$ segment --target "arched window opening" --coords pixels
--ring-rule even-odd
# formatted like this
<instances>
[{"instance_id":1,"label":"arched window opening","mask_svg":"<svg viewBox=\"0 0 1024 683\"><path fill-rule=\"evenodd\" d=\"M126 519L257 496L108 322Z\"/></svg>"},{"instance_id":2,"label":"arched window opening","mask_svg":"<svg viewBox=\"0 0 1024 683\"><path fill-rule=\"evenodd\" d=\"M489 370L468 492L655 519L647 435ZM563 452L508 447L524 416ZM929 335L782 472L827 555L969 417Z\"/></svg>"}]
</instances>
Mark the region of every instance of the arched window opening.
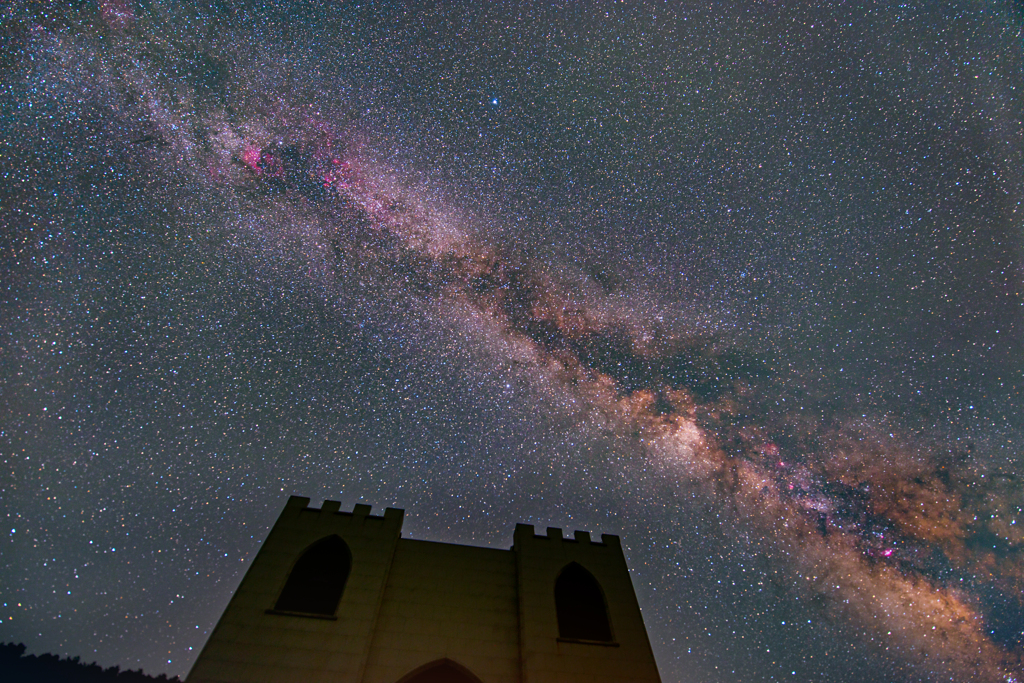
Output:
<instances>
[{"instance_id":1,"label":"arched window opening","mask_svg":"<svg viewBox=\"0 0 1024 683\"><path fill-rule=\"evenodd\" d=\"M611 642L612 638L608 615L603 593L599 584L592 574L574 561L566 566L557 578L555 586L555 601L560 637L570 639Z\"/></svg>"},{"instance_id":2,"label":"arched window opening","mask_svg":"<svg viewBox=\"0 0 1024 683\"><path fill-rule=\"evenodd\" d=\"M318 541L306 549L293 568L275 606L275 610L280 611L325 615L334 615L351 568L351 554L345 542L335 534Z\"/></svg>"},{"instance_id":3,"label":"arched window opening","mask_svg":"<svg viewBox=\"0 0 1024 683\"><path fill-rule=\"evenodd\" d=\"M466 669L452 660L442 659L420 667L403 677L398 683L481 683L479 679Z\"/></svg>"}]
</instances>

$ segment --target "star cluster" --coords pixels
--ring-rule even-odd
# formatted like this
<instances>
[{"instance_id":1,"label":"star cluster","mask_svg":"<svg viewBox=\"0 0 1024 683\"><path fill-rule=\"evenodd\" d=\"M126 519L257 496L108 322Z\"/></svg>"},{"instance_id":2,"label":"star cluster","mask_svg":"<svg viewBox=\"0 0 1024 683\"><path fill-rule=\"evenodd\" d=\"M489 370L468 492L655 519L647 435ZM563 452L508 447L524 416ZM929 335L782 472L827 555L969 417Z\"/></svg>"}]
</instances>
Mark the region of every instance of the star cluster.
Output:
<instances>
[{"instance_id":1,"label":"star cluster","mask_svg":"<svg viewBox=\"0 0 1024 683\"><path fill-rule=\"evenodd\" d=\"M614 2L451 5L353 2L192 4L104 0L79 4L13 3L0 19L8 44L0 58L0 321L0 442L8 538L0 567L2 640L157 673L186 674L288 493L406 508L409 536L507 547L515 521L621 534L664 680L1020 680L1024 674L1024 488L1021 481L1021 203L1024 198L1021 20L1012 3L805 6L792 3L699 4Z\"/></svg>"}]
</instances>

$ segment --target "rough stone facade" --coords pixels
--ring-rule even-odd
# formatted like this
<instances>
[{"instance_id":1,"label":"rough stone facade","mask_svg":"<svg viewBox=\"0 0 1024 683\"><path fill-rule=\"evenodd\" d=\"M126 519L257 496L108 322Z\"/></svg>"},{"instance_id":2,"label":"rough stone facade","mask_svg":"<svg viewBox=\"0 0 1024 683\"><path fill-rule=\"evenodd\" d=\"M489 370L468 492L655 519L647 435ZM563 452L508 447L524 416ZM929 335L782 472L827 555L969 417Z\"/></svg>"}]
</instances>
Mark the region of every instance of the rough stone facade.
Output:
<instances>
[{"instance_id":1,"label":"rough stone facade","mask_svg":"<svg viewBox=\"0 0 1024 683\"><path fill-rule=\"evenodd\" d=\"M320 509L308 508L309 498L292 496L233 597L187 679L189 683L280 683L292 681L346 683L658 683L660 679L617 535L602 535L599 543L578 530L572 539L563 538L560 529L549 528L546 535L535 535L533 525L517 524L511 550L481 548L400 538L404 511L388 508L382 516L371 515L369 506L357 504L351 513L339 511L340 503L326 500Z\"/></svg>"}]
</instances>

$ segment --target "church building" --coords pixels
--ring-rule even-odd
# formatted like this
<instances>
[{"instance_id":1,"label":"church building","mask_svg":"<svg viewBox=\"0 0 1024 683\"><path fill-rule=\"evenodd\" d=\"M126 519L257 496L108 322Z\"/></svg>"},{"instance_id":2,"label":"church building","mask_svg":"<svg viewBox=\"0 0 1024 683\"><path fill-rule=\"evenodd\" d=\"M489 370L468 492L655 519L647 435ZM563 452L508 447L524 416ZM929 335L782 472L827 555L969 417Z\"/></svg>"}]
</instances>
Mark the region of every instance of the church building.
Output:
<instances>
[{"instance_id":1,"label":"church building","mask_svg":"<svg viewBox=\"0 0 1024 683\"><path fill-rule=\"evenodd\" d=\"M401 538L403 510L389 508L376 517L368 505L356 505L352 512L341 512L339 502L325 501L319 509L308 507L309 498L291 496L188 676L188 683L661 683L618 537L603 533L599 541L580 531L565 539L556 527L537 535L532 525L516 524L513 546L509 551Z\"/></svg>"}]
</instances>

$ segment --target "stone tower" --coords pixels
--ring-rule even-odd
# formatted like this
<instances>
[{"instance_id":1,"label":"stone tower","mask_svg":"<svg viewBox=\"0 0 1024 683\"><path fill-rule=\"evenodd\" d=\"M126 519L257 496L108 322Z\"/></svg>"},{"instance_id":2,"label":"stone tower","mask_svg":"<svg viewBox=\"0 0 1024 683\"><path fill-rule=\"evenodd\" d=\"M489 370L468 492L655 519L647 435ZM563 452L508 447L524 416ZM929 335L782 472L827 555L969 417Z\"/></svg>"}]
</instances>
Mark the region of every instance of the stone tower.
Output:
<instances>
[{"instance_id":1,"label":"stone tower","mask_svg":"<svg viewBox=\"0 0 1024 683\"><path fill-rule=\"evenodd\" d=\"M562 537L561 529L548 528L546 535L536 535L532 525L517 524L510 551L400 538L404 511L388 507L382 516L370 515L370 505L356 505L352 512L341 512L339 502L325 501L320 509L308 508L309 498L292 496L230 602L187 679L189 683L281 683L293 681L347 683L661 683L617 535L602 535L599 543L578 530L571 539Z\"/></svg>"}]
</instances>

